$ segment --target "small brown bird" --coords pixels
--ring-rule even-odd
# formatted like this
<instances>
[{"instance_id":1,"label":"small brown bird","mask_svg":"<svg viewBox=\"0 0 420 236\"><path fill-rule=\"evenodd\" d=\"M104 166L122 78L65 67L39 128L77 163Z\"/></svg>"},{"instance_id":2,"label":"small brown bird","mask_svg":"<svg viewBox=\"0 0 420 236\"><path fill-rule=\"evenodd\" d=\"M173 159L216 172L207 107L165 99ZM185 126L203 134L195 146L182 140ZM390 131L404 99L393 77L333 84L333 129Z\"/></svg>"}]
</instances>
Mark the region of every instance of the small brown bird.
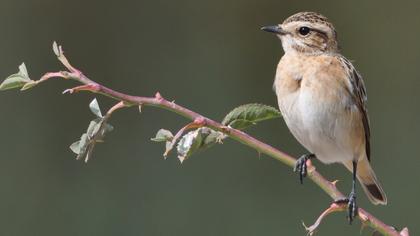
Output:
<instances>
[{"instance_id":1,"label":"small brown bird","mask_svg":"<svg viewBox=\"0 0 420 236\"><path fill-rule=\"evenodd\" d=\"M337 202L348 202L350 224L357 213L356 196L355 190L357 177L368 197L373 204L387 204L387 198L370 164L370 134L369 121L366 106L366 91L362 77L348 60L340 54L337 39L337 34L332 24L322 15L312 12L302 12L291 16L279 25L262 27L262 30L274 33L280 38L285 53L278 64L274 85L274 89L277 95L279 107L286 123L292 134L310 153L299 158L296 164L295 171L299 172L301 183L303 178L307 173L306 161L311 158L315 158L324 163L343 163L353 174L352 190L348 198Z\"/></svg>"}]
</instances>

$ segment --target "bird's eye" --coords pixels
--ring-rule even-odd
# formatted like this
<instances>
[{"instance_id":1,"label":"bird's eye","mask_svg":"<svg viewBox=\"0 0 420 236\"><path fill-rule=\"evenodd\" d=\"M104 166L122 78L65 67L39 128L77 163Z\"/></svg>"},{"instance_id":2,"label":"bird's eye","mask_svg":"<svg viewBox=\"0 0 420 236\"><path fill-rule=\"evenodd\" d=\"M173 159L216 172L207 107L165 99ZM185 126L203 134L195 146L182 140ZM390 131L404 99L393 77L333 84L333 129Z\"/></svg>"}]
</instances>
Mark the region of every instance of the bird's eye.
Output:
<instances>
[{"instance_id":1,"label":"bird's eye","mask_svg":"<svg viewBox=\"0 0 420 236\"><path fill-rule=\"evenodd\" d=\"M310 30L310 28L303 26L305 27L300 27L299 29L299 33L304 36L309 34Z\"/></svg>"}]
</instances>

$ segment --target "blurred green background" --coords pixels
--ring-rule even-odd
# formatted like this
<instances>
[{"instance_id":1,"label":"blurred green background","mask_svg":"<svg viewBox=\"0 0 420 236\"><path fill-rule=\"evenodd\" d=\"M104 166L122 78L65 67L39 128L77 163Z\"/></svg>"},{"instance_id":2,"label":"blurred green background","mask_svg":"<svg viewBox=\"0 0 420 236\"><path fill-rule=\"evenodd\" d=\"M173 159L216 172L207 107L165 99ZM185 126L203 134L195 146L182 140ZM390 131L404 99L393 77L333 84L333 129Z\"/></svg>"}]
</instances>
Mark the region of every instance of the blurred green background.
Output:
<instances>
[{"instance_id":1,"label":"blurred green background","mask_svg":"<svg viewBox=\"0 0 420 236\"><path fill-rule=\"evenodd\" d=\"M420 3L416 1L291 1L272 0L214 1L192 0L164 1L158 0L124 1L0 0L0 76L4 78L17 71L17 66L24 60L33 79L40 77L44 72L63 69L50 49L54 39L63 45L69 59L89 77L112 88L131 94L151 96L158 90L167 98L217 120L234 107L248 102L258 102L277 106L272 86L276 64L283 53L279 41L274 36L260 31L261 26L280 22L293 13L305 10L317 11L326 15L336 26L344 55L351 59L364 77L368 91L372 135L373 165L388 195L389 205L385 207L371 205L360 190L359 204L398 229L408 225L413 235L420 234L418 198L420 173L418 157L420 62ZM150 141L160 127L175 131L188 122L175 114L162 110L146 107L141 115L135 108L120 111L110 120L116 129L106 138L106 142L97 146L92 159L88 164L75 160L68 146L81 136L93 116L87 108L93 94L61 95L61 91L76 84L61 80L53 80L27 92L11 91L0 92L0 192L0 235L241 235L306 235L302 221L309 225L330 204L330 198L309 180L302 186L289 168L266 156L259 158L256 152L231 140L196 155L181 165L174 155L164 161L162 155L164 146ZM295 156L307 152L293 139L281 118L263 123L249 130L251 134ZM360 223L349 226L343 212L329 216L319 229L319 235L359 235ZM317 168L331 180L339 179L339 188L347 194L350 189L350 174L340 165L326 166L316 162ZM105 109L113 104L111 100L98 96L99 103ZM362 235L371 235L369 228Z\"/></svg>"}]
</instances>

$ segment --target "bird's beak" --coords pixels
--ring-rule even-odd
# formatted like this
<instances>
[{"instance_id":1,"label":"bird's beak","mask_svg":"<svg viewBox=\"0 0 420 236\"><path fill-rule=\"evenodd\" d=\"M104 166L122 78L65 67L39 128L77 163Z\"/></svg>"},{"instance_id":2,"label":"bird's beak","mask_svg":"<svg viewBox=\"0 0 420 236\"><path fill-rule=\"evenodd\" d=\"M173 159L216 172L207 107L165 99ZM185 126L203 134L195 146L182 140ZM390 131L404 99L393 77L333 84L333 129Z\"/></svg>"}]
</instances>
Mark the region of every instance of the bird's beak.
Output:
<instances>
[{"instance_id":1,"label":"bird's beak","mask_svg":"<svg viewBox=\"0 0 420 236\"><path fill-rule=\"evenodd\" d=\"M280 35L284 35L287 34L287 30L286 32L285 30L280 27L282 26L276 25L272 26L265 26L260 29L267 32L278 34Z\"/></svg>"}]
</instances>

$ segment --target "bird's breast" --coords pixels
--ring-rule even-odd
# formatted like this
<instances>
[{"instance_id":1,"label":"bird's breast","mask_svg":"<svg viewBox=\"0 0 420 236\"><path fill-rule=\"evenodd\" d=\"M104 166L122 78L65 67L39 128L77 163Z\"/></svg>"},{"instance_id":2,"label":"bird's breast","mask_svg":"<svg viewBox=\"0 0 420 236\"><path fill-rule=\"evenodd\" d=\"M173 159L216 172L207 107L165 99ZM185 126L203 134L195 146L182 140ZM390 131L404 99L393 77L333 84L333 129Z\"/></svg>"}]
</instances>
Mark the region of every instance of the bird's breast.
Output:
<instances>
[{"instance_id":1,"label":"bird's breast","mask_svg":"<svg viewBox=\"0 0 420 236\"><path fill-rule=\"evenodd\" d=\"M350 100L347 89L339 78L346 75L340 73L330 61L303 59L295 58L283 58L279 64L274 85L278 100L279 108L290 131L301 144L311 152L317 155L318 159L326 163L347 161L353 158L350 135L353 123L352 121L353 117L349 113L348 105Z\"/></svg>"}]
</instances>

